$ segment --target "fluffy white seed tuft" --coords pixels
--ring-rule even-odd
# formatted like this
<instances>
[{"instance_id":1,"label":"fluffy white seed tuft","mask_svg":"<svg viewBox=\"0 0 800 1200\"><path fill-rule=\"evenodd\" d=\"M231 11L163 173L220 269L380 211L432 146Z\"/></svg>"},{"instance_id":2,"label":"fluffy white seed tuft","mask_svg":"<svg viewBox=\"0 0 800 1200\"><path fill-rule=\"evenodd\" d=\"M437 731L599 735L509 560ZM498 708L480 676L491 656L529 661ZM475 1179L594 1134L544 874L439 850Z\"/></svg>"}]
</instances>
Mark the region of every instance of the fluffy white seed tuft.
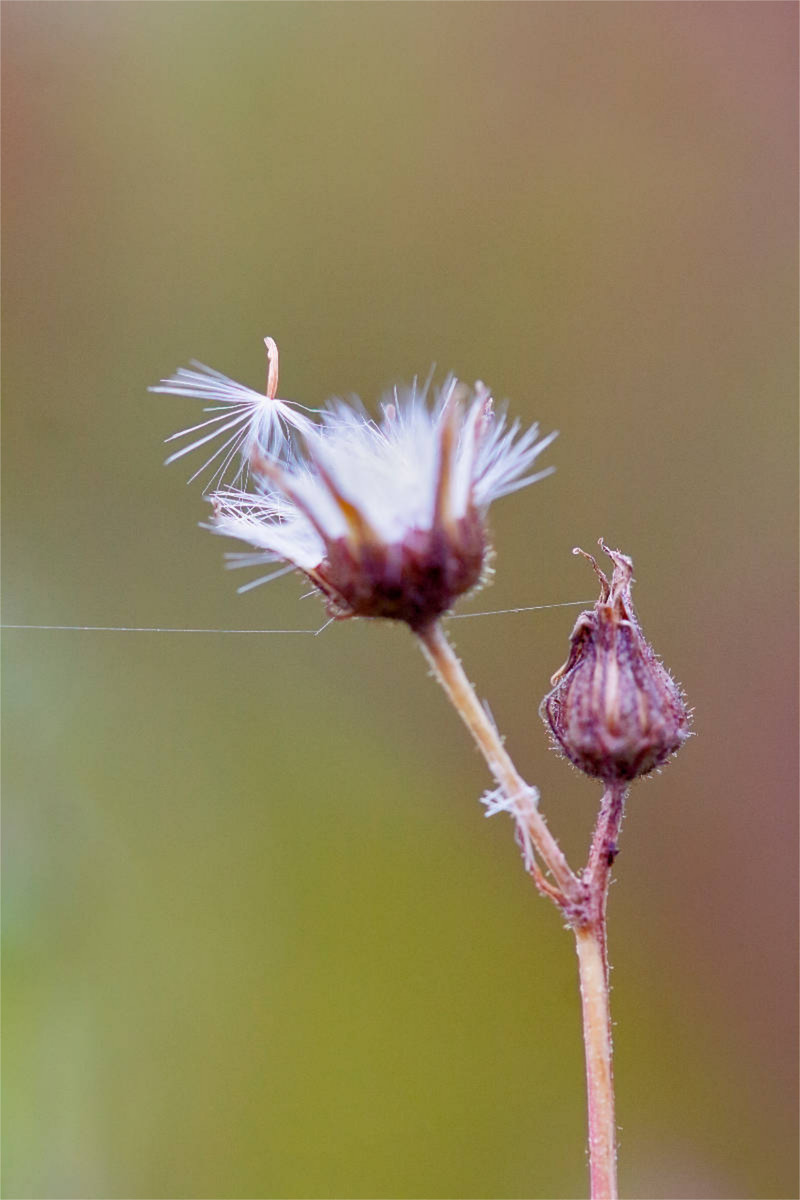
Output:
<instances>
[{"instance_id":1,"label":"fluffy white seed tuft","mask_svg":"<svg viewBox=\"0 0 800 1200\"><path fill-rule=\"evenodd\" d=\"M471 389L450 375L435 392L427 382L396 389L382 400L379 419L373 420L358 400L335 399L315 414L278 398L278 351L272 339L266 339L268 358L267 390L262 395L198 363L162 381L152 391L204 400L207 419L167 440L184 440L168 459L169 463L204 447L211 451L191 477L205 476L215 513L207 528L251 545L252 551L228 557L230 567L288 564L243 586L244 591L296 567L309 576L335 616L388 616L418 627L449 607L453 600L481 582L489 543L484 521L491 502L547 476L553 468L533 471L535 461L556 435L540 437L537 425L526 428L493 411L491 395L481 382Z\"/></svg>"}]
</instances>

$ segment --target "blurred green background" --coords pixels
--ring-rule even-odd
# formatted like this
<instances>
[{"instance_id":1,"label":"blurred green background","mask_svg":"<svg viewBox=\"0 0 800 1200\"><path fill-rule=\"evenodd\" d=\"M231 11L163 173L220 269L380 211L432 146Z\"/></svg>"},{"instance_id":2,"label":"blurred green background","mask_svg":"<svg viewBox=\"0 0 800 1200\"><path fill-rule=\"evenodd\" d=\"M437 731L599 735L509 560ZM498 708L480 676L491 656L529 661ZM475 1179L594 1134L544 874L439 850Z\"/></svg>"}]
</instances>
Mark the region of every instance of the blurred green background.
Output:
<instances>
[{"instance_id":1,"label":"blurred green background","mask_svg":"<svg viewBox=\"0 0 800 1200\"><path fill-rule=\"evenodd\" d=\"M199 404L147 394L147 386L195 357L251 385L263 386L265 333L281 346L281 395L312 405L353 390L372 405L386 386L431 368L485 380L525 418L562 432L546 459L558 473L493 509L497 580L461 612L595 598L592 575L569 551L603 536L635 557L643 627L696 706L696 736L665 773L634 788L610 903L622 1187L626 1197L796 1197L796 843L795 739L796 7L793 3L527 4L8 3L4 8L5 622L9 623L293 629L320 625L321 606L293 576L238 598L218 541L197 527L208 511L184 463L164 470L162 438L196 418ZM490 780L404 629L356 622L330 627L322 637L14 631L4 634L4 1195L24 1197L571 1197L586 1194L584 1103L574 949L555 912L533 893L504 817L484 821L477 797ZM572 860L583 860L599 792L549 752L536 710L579 610L561 609L452 622L456 643Z\"/></svg>"}]
</instances>

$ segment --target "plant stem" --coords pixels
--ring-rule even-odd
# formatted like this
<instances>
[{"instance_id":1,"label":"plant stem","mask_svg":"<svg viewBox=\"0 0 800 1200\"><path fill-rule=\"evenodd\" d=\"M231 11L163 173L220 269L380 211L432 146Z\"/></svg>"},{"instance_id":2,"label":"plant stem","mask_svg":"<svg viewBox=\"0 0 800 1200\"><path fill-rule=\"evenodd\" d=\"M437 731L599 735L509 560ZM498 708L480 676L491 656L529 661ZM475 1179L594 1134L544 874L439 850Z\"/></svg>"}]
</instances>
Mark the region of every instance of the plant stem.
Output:
<instances>
[{"instance_id":1,"label":"plant stem","mask_svg":"<svg viewBox=\"0 0 800 1200\"><path fill-rule=\"evenodd\" d=\"M603 939L599 930L592 926L575 929L579 966L586 1068L591 1192L592 1200L617 1200L616 1155L616 1138L608 984L605 968Z\"/></svg>"},{"instance_id":2,"label":"plant stem","mask_svg":"<svg viewBox=\"0 0 800 1200\"><path fill-rule=\"evenodd\" d=\"M578 954L587 1083L591 1200L617 1200L616 1135L606 933L607 895L628 786L615 782L606 787L592 842L587 866L579 879L574 873L535 805L516 812L517 820L524 820L536 851L556 881L557 888L546 882L536 863L532 868L537 886L561 908L574 932ZM519 774L497 730L481 704L439 622L415 631L435 676L472 735L503 795L512 802L537 794Z\"/></svg>"},{"instance_id":3,"label":"plant stem","mask_svg":"<svg viewBox=\"0 0 800 1200\"><path fill-rule=\"evenodd\" d=\"M619 783L611 783L606 788L592 842L589 859L583 878L587 891L587 905L584 920L573 925L578 956L586 1066L591 1192L592 1200L618 1200L616 1134L606 927L607 898L612 865L617 852L617 839L621 824L627 787Z\"/></svg>"},{"instance_id":4,"label":"plant stem","mask_svg":"<svg viewBox=\"0 0 800 1200\"><path fill-rule=\"evenodd\" d=\"M492 774L508 800L513 801L531 795L533 790L520 776L497 731L480 702L440 624L436 622L416 631L423 649L436 677L469 730ZM538 809L531 805L525 812L525 819L533 844L563 894L561 899L577 901L583 893L581 882L575 875Z\"/></svg>"}]
</instances>

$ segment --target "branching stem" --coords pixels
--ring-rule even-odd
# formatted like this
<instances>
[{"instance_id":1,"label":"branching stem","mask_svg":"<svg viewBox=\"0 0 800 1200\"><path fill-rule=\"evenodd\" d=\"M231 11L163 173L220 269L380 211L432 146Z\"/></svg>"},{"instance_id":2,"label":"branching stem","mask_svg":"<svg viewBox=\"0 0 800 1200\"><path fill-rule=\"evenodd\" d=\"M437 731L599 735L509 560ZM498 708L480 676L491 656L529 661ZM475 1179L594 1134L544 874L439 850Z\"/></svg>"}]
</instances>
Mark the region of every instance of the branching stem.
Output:
<instances>
[{"instance_id":1,"label":"branching stem","mask_svg":"<svg viewBox=\"0 0 800 1200\"><path fill-rule=\"evenodd\" d=\"M616 1137L606 927L607 896L628 786L611 782L605 791L586 867L579 878L575 875L535 804L515 806L516 802L538 795L521 777L504 746L500 734L482 706L439 622L415 631L434 674L470 732L517 820L524 822L534 848L556 884L549 883L536 861L531 868L537 887L564 912L575 935L578 956L586 1066L591 1190L592 1200L617 1200Z\"/></svg>"},{"instance_id":2,"label":"branching stem","mask_svg":"<svg viewBox=\"0 0 800 1200\"><path fill-rule=\"evenodd\" d=\"M440 624L436 623L417 631L423 649L436 677L467 727L483 756L492 775L509 801L521 800L533 794L533 789L522 779L504 746L499 733L480 702ZM581 882L575 875L542 816L534 805L527 805L525 811L526 824L535 848L560 890L561 900L578 901L582 893Z\"/></svg>"}]
</instances>

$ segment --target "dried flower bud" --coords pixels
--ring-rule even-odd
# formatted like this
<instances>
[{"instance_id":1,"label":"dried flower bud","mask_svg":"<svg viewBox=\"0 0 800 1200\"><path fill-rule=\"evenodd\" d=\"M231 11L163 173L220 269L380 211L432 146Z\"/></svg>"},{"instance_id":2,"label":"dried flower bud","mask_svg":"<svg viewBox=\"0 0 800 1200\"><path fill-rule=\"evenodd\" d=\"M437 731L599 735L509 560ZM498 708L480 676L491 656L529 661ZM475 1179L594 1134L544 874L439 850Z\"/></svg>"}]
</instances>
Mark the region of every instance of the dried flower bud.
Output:
<instances>
[{"instance_id":1,"label":"dried flower bud","mask_svg":"<svg viewBox=\"0 0 800 1200\"><path fill-rule=\"evenodd\" d=\"M601 594L593 610L581 613L572 632L568 662L552 677L553 689L542 703L541 714L559 748L581 771L606 781L631 780L662 765L689 737L689 715L679 688L642 635L631 599L633 560L611 549L599 543L615 564L610 584L593 557L577 549L573 550L590 560L601 584Z\"/></svg>"}]
</instances>

